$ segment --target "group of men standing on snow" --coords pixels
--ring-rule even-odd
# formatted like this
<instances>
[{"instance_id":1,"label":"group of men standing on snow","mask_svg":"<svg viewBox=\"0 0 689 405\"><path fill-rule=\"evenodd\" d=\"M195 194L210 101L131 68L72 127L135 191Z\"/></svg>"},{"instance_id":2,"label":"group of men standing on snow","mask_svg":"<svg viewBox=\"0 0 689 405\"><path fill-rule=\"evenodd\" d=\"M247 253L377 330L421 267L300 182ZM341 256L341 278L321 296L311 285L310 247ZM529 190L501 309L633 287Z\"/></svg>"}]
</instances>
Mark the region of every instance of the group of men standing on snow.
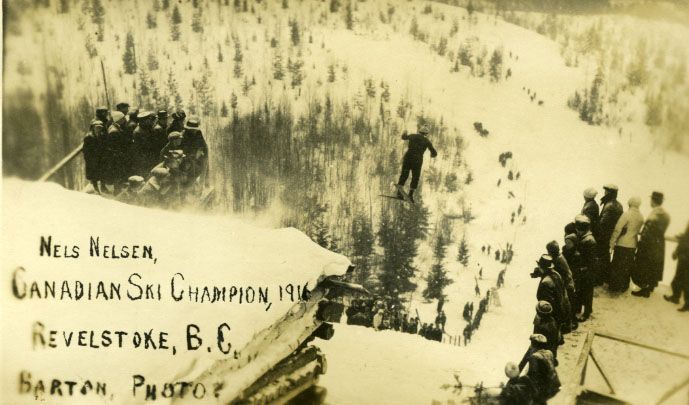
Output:
<instances>
[{"instance_id":1,"label":"group of men standing on snow","mask_svg":"<svg viewBox=\"0 0 689 405\"><path fill-rule=\"evenodd\" d=\"M207 174L208 154L208 147L199 126L200 122L198 118L190 117L187 121L185 112L181 110L175 111L169 121L167 110L151 111L141 111L137 108L131 108L127 102L119 102L115 111L110 112L107 107L98 107L95 112L95 117L91 122L83 144L86 178L90 181L94 192L100 194L112 190L112 194L126 202L150 205L157 205L173 194L171 190L179 191L188 189L200 176Z\"/></svg>"},{"instance_id":2,"label":"group of men standing on snow","mask_svg":"<svg viewBox=\"0 0 689 405\"><path fill-rule=\"evenodd\" d=\"M677 246L673 253L673 258L678 261L676 274L672 283L672 295L666 295L664 299L678 304L683 292L685 296L685 304L678 311L689 312L689 274L688 265L689 223L685 232L674 237L669 237L665 235L670 223L670 217L663 207L664 194L655 190L650 197L651 210L645 220L639 209L643 201L638 197L631 197L628 201L628 210L624 210L622 205L617 201L618 187L610 184L603 187L605 192L600 206L595 202L596 192L592 187L584 191L585 203L581 213L587 218L579 217L579 221L588 220L596 246L598 262L592 274L594 287L606 284L610 293L622 293L627 291L631 281L640 288L631 292L632 296L648 298L662 280L665 262L665 241L669 240L677 242ZM592 312L584 312L584 319Z\"/></svg>"},{"instance_id":3,"label":"group of men standing on snow","mask_svg":"<svg viewBox=\"0 0 689 405\"><path fill-rule=\"evenodd\" d=\"M689 312L689 223L684 233L667 239L665 235L671 218L663 208L664 195L656 190L650 196L651 212L645 220L640 211L641 199L637 197L629 198L627 212L617 200L618 188L613 184L604 185L604 195L599 206L595 199L597 192L591 187L584 191L584 206L573 222L566 225L563 251L555 240L546 245L547 254L541 255L531 276L540 279L536 295L538 300L530 346L519 365L508 364L505 371L509 379L500 396L502 404L543 404L559 391L560 383L556 370L558 346L564 343L564 335L577 328L579 323L588 320L593 311L593 288L606 284L610 293L619 294L628 290L631 280L640 288L631 293L637 297L649 297L663 277L666 239L678 242L672 258L678 261L676 274L672 282L672 294L663 296L668 302L679 303L682 293L686 302L678 311ZM528 363L528 372L521 373Z\"/></svg>"}]
</instances>

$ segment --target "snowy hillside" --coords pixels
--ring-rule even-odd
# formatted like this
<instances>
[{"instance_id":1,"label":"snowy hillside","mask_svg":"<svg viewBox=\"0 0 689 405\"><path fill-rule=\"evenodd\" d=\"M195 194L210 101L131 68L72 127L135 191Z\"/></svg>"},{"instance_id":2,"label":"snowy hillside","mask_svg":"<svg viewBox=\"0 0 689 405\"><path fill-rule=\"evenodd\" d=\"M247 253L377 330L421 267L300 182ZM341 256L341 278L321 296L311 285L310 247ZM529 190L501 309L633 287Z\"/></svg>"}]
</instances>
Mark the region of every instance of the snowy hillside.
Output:
<instances>
[{"instance_id":1,"label":"snowy hillside","mask_svg":"<svg viewBox=\"0 0 689 405\"><path fill-rule=\"evenodd\" d=\"M501 270L506 269L505 286L499 290L501 306L491 306L468 346L428 341L419 336L338 324L333 340L316 343L326 352L329 368L319 383L328 390L328 404L383 403L408 404L460 401L460 395L441 386L455 383L454 374L467 386L461 396L471 393L469 386L481 382L490 387L504 381L503 366L508 361L519 361L527 347L533 320L537 282L528 276L549 240L562 241L563 227L581 210L583 189L616 183L623 207L631 196L642 197L641 213L648 214L650 192L663 191L672 220L667 234L682 232L689 218L688 155L663 147L642 118L623 122L624 136L616 126L589 125L567 106L569 97L592 77L589 65L572 66L557 41L494 16L436 3L358 1L333 13L328 2L291 1L287 9L279 2L249 2L248 10L239 12L207 0L199 12L188 2L179 2L181 41L170 42L173 8L153 10L148 2L135 2L131 9L108 10L105 16L106 39L101 44L88 29L90 13L74 9L53 19L38 32L30 27L55 11L43 9L12 27L29 36L36 47L22 49L26 36L7 41L9 67L4 76L15 92L34 91L25 103L18 96L15 112L31 106L39 116L50 106L51 95L66 103L54 120L28 128L42 134L26 156L37 156L42 168L12 161L13 174L39 173L77 141L93 105L104 102L99 59L104 59L112 97L125 98L149 108L182 107L200 114L212 151L213 182L221 198L216 214L244 216L267 226L295 225L321 245L355 259L357 238L352 235L357 218L370 225L369 252L363 263L370 264L371 273L361 277L375 290L387 250L378 233L387 214L396 218L415 209L397 201L378 198L396 181L404 144L398 137L403 130L414 131L417 123L430 122L439 158L425 160L421 182L419 212L428 209L426 234L414 241L415 287L401 295L402 305L426 323L434 320L437 302L422 297L434 259L434 238L447 226L452 237L440 262L452 283L444 288L447 338L460 336L467 322L461 317L465 302L477 302L494 286ZM592 320L567 338L560 372L564 385L569 384L585 331L597 329L687 352L687 317L662 300L676 263L669 258L674 245L668 243L664 284L647 304L631 296L613 298L597 289ZM649 370L646 381L628 380L624 386L636 403L652 403L658 394ZM52 35L83 37L99 50L98 57L88 57L83 43L59 43L45 51L37 46ZM127 30L134 32L139 65L135 73L126 73L123 64ZM615 362L617 354L637 372L640 365L631 365L637 354L601 346L602 358ZM510 243L515 253L511 263L503 263L481 247L504 250ZM195 222L197 217L156 213L178 227ZM454 62L465 44L469 44L471 68ZM491 80L491 54L502 55L498 80ZM468 243L469 257L466 266L456 259L461 240ZM83 182L78 163L64 179L67 184ZM133 221L148 215L146 209L126 208ZM48 62L32 69L23 65L46 54ZM44 90L44 80L64 90L59 96ZM686 364L671 364L673 375L686 375ZM105 203L86 196L93 211L104 209ZM686 34L685 29L662 25L672 36ZM197 15L207 29L197 32L192 24ZM147 13L157 15L157 26L148 28ZM6 147L7 151L23 150L11 138ZM27 130L23 122L11 122L11 130ZM482 137L474 125L479 123L490 132ZM507 152L512 156L502 165L498 157ZM644 354L650 364L664 359ZM651 75L662 76L665 70L658 68ZM216 218L199 220L212 226ZM84 61L76 69L70 60Z\"/></svg>"}]
</instances>

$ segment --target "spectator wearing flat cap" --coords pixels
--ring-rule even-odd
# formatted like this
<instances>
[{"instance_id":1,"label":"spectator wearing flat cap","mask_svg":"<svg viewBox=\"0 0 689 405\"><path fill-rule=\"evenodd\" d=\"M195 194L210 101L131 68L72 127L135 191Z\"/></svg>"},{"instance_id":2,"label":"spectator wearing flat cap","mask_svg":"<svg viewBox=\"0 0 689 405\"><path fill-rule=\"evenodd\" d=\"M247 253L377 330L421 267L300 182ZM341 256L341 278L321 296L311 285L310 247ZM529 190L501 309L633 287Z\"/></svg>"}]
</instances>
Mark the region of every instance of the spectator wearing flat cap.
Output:
<instances>
[{"instance_id":1,"label":"spectator wearing flat cap","mask_svg":"<svg viewBox=\"0 0 689 405\"><path fill-rule=\"evenodd\" d=\"M572 330L572 307L575 295L575 285L570 267L565 257L561 254L559 244L555 241L551 241L546 246L547 253L552 257L555 272L559 274L562 280L564 289L562 304L562 322L560 325L561 331L566 334Z\"/></svg>"},{"instance_id":2,"label":"spectator wearing flat cap","mask_svg":"<svg viewBox=\"0 0 689 405\"><path fill-rule=\"evenodd\" d=\"M560 326L553 317L553 309L551 304L547 301L542 300L537 303L536 308L536 315L533 322L534 327L532 332L535 334L543 334L547 339L548 343L547 348L552 351L555 359L557 359L557 350L561 339Z\"/></svg>"},{"instance_id":3,"label":"spectator wearing flat cap","mask_svg":"<svg viewBox=\"0 0 689 405\"><path fill-rule=\"evenodd\" d=\"M127 183L127 187L117 196L117 200L128 204L137 205L141 203L139 193L143 186L145 182L143 177L134 175L129 177Z\"/></svg>"},{"instance_id":4,"label":"spectator wearing flat cap","mask_svg":"<svg viewBox=\"0 0 689 405\"><path fill-rule=\"evenodd\" d=\"M95 192L99 194L103 191L100 183L103 179L104 174L104 160L106 153L105 139L106 137L107 107L97 107L95 111L95 118L90 122L89 129L84 137L82 152L84 156L85 164L85 173L87 180L89 180Z\"/></svg>"},{"instance_id":5,"label":"spectator wearing flat cap","mask_svg":"<svg viewBox=\"0 0 689 405\"><path fill-rule=\"evenodd\" d=\"M128 102L123 101L116 103L116 110L120 112L125 116L129 115L130 105Z\"/></svg>"},{"instance_id":6,"label":"spectator wearing flat cap","mask_svg":"<svg viewBox=\"0 0 689 405\"><path fill-rule=\"evenodd\" d=\"M200 127L200 121L198 117L192 116L187 121L182 134L182 149L189 160L189 171L192 181L203 175L207 179L208 151L208 147Z\"/></svg>"},{"instance_id":7,"label":"spectator wearing flat cap","mask_svg":"<svg viewBox=\"0 0 689 405\"><path fill-rule=\"evenodd\" d=\"M530 338L531 344L519 366L520 372L528 363L528 368L527 375L533 383L536 389L536 394L534 397L534 404L546 404L547 400L556 395L560 388L561 384L557 373L555 360L553 353L548 348L548 342L546 337L541 334L533 334Z\"/></svg>"},{"instance_id":8,"label":"spectator wearing flat cap","mask_svg":"<svg viewBox=\"0 0 689 405\"><path fill-rule=\"evenodd\" d=\"M138 125L138 119L139 109L136 107L129 109L127 125L126 126L126 133L127 131L129 137L133 140L133 135L134 131Z\"/></svg>"},{"instance_id":9,"label":"spectator wearing flat cap","mask_svg":"<svg viewBox=\"0 0 689 405\"><path fill-rule=\"evenodd\" d=\"M165 157L164 161L158 164L151 170L149 179L141 190L142 198L146 205L150 205L166 207L173 207L177 206L182 202L181 175L180 168L185 156L181 150L171 150Z\"/></svg>"},{"instance_id":10,"label":"spectator wearing flat cap","mask_svg":"<svg viewBox=\"0 0 689 405\"><path fill-rule=\"evenodd\" d=\"M601 200L601 210L598 234L594 236L597 243L599 262L600 265L598 271L594 275L594 281L596 285L601 285L606 282L608 277L611 259L610 250L609 246L611 237L618 220L623 213L623 206L617 201L618 187L613 184L605 184L604 189L605 193Z\"/></svg>"},{"instance_id":11,"label":"spectator wearing flat cap","mask_svg":"<svg viewBox=\"0 0 689 405\"><path fill-rule=\"evenodd\" d=\"M183 109L179 109L171 114L172 120L169 124L167 128L167 135L171 132L180 132L180 133L184 131L185 122L186 118L186 114Z\"/></svg>"},{"instance_id":12,"label":"spectator wearing flat cap","mask_svg":"<svg viewBox=\"0 0 689 405\"><path fill-rule=\"evenodd\" d=\"M125 133L126 119L125 115L119 111L112 111L111 116L113 122L108 129L106 138L105 179L106 184L110 184L114 185L114 194L117 195L120 191L122 185L128 177L126 163L129 147L127 137Z\"/></svg>"},{"instance_id":13,"label":"spectator wearing flat cap","mask_svg":"<svg viewBox=\"0 0 689 405\"><path fill-rule=\"evenodd\" d=\"M664 195L660 192L654 191L651 196L651 205L652 209L644 224L640 234L636 256L636 264L634 272L632 274L632 280L640 289L631 293L636 296L648 298L658 284L658 282L662 280L665 254L665 234L670 222L670 217L662 206L664 199Z\"/></svg>"},{"instance_id":14,"label":"spectator wearing flat cap","mask_svg":"<svg viewBox=\"0 0 689 405\"><path fill-rule=\"evenodd\" d=\"M593 299L594 279L597 272L598 260L597 243L590 230L590 221L587 216L580 214L575 217L575 230L576 234L575 245L576 252L575 255L576 259L572 267L572 271L575 282L575 286L577 293L577 304L574 308L574 311L577 315L583 308L583 314L576 319L581 322L587 320L593 311Z\"/></svg>"},{"instance_id":15,"label":"spectator wearing flat cap","mask_svg":"<svg viewBox=\"0 0 689 405\"><path fill-rule=\"evenodd\" d=\"M133 170L134 174L144 177L148 177L152 168L158 163L158 156L161 149L156 149L153 140L154 115L149 111L141 111L138 115L138 125L134 131L133 138Z\"/></svg>"},{"instance_id":16,"label":"spectator wearing flat cap","mask_svg":"<svg viewBox=\"0 0 689 405\"><path fill-rule=\"evenodd\" d=\"M175 131L168 133L167 142L160 152L159 157L159 161L163 161L168 153L173 150L180 150L182 142L182 133Z\"/></svg>"},{"instance_id":17,"label":"spectator wearing flat cap","mask_svg":"<svg viewBox=\"0 0 689 405\"><path fill-rule=\"evenodd\" d=\"M168 118L168 114L166 110L159 110L156 115L157 120L153 129L153 138L151 148L156 150L159 156L160 152L165 146L168 142L167 124ZM157 161L160 162L162 159Z\"/></svg>"},{"instance_id":18,"label":"spectator wearing flat cap","mask_svg":"<svg viewBox=\"0 0 689 405\"><path fill-rule=\"evenodd\" d=\"M589 218L591 225L591 229L592 233L596 238L598 231L599 223L600 209L598 204L595 199L598 193L596 189L592 187L587 188L583 191L584 204L582 208L581 213L585 215Z\"/></svg>"},{"instance_id":19,"label":"spectator wearing flat cap","mask_svg":"<svg viewBox=\"0 0 689 405\"><path fill-rule=\"evenodd\" d=\"M641 203L640 197L631 197L628 202L629 209L620 216L612 235L610 241L609 249L613 252L612 259L608 281L608 289L612 292L623 292L628 289L630 280L630 275L635 263L635 256L638 235L645 220L639 210Z\"/></svg>"},{"instance_id":20,"label":"spectator wearing flat cap","mask_svg":"<svg viewBox=\"0 0 689 405\"><path fill-rule=\"evenodd\" d=\"M537 290L536 297L539 301L546 301L552 306L552 315L555 320L557 325L561 325L564 321L563 306L564 287L562 279L558 273L554 271L554 266L552 257L544 253L537 262L537 266L531 274L531 278L540 278L539 286Z\"/></svg>"}]
</instances>

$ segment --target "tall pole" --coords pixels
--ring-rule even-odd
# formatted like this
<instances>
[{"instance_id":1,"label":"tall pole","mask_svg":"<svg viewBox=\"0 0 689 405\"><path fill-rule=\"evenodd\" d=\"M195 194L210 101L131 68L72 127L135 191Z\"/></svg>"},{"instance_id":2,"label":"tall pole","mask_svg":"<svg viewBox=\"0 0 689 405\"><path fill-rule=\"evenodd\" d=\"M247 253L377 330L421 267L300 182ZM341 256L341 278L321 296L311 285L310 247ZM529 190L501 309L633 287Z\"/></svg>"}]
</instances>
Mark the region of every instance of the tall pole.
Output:
<instances>
[{"instance_id":1,"label":"tall pole","mask_svg":"<svg viewBox=\"0 0 689 405\"><path fill-rule=\"evenodd\" d=\"M106 104L109 111L111 107L107 86L107 83L104 65L103 61L101 58L100 63L102 72L103 82L104 88L105 90Z\"/></svg>"}]
</instances>

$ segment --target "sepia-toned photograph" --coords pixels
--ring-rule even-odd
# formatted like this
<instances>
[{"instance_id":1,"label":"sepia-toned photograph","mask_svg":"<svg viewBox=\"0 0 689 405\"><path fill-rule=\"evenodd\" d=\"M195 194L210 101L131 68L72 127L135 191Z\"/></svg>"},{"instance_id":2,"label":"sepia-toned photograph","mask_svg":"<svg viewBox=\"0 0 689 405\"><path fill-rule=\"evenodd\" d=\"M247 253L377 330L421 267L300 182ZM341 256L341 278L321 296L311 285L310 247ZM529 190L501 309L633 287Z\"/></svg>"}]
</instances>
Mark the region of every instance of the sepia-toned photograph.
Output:
<instances>
[{"instance_id":1,"label":"sepia-toned photograph","mask_svg":"<svg viewBox=\"0 0 689 405\"><path fill-rule=\"evenodd\" d=\"M680 0L6 0L2 2L2 125L0 331L0 404L185 404L394 405L689 404L689 2Z\"/></svg>"}]
</instances>

